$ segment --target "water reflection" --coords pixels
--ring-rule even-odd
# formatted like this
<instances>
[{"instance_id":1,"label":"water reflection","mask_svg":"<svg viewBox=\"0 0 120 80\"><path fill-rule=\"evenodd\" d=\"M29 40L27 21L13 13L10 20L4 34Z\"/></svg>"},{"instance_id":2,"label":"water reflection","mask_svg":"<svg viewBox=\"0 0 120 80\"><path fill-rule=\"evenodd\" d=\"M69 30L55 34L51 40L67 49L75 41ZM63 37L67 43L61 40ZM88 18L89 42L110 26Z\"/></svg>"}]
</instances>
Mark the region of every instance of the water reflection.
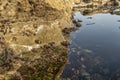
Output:
<instances>
[{"instance_id":1,"label":"water reflection","mask_svg":"<svg viewBox=\"0 0 120 80\"><path fill-rule=\"evenodd\" d=\"M119 11L120 10L114 9L113 10L114 15L111 14L109 9L104 10L103 8L102 10L98 10L86 11L86 10L80 13L78 12L75 13L74 19L80 19L84 22L81 23L82 25L79 30L76 31L71 33L71 44L69 47L69 59L68 63L65 68L62 75L63 80L119 80L120 78L120 62L119 64L120 58L120 32L118 27L120 24L116 21L120 19L119 13L118 15ZM83 16L86 15L88 16ZM89 24L91 25L88 25Z\"/></svg>"}]
</instances>

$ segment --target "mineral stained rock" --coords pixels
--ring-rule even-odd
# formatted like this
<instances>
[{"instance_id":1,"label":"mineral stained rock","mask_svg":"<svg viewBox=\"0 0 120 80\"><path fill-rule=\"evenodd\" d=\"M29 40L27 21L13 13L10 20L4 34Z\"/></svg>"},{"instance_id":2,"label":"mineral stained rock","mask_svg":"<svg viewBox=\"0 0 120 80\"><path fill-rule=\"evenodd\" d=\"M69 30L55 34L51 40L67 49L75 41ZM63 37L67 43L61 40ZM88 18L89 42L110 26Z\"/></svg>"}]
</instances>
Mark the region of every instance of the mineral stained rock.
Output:
<instances>
[{"instance_id":1,"label":"mineral stained rock","mask_svg":"<svg viewBox=\"0 0 120 80\"><path fill-rule=\"evenodd\" d=\"M70 21L72 7L74 0L0 0L0 80L58 80L64 66L67 61L67 47L61 45L61 42L66 41L66 37L64 36L63 35L62 30L66 27L70 27L71 19ZM68 41L69 39L69 34L67 37Z\"/></svg>"}]
</instances>

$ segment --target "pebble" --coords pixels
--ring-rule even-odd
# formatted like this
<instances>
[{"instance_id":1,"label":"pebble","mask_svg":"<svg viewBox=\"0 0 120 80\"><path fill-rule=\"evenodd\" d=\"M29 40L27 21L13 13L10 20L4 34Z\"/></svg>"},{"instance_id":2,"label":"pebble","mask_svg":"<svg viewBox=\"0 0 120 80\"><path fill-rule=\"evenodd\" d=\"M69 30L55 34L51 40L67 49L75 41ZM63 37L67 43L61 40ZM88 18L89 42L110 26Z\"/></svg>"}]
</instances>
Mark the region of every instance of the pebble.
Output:
<instances>
[{"instance_id":1,"label":"pebble","mask_svg":"<svg viewBox=\"0 0 120 80\"><path fill-rule=\"evenodd\" d=\"M67 47L69 45L70 45L69 41L65 41L61 42L61 46L62 45Z\"/></svg>"},{"instance_id":2,"label":"pebble","mask_svg":"<svg viewBox=\"0 0 120 80\"><path fill-rule=\"evenodd\" d=\"M36 45L37 44L40 44L42 42L39 40L35 40Z\"/></svg>"}]
</instances>

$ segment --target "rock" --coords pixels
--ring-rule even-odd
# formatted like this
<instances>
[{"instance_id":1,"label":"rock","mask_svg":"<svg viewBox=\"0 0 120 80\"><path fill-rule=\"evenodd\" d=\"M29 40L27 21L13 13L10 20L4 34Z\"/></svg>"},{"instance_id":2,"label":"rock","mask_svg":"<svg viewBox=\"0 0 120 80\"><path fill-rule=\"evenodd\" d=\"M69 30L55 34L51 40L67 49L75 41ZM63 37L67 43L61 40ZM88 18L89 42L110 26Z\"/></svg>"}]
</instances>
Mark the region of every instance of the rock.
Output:
<instances>
[{"instance_id":1,"label":"rock","mask_svg":"<svg viewBox=\"0 0 120 80\"><path fill-rule=\"evenodd\" d=\"M83 61L85 60L84 57L81 57L80 60Z\"/></svg>"},{"instance_id":2,"label":"rock","mask_svg":"<svg viewBox=\"0 0 120 80\"><path fill-rule=\"evenodd\" d=\"M51 48L51 46L49 45L44 45L44 48L47 49Z\"/></svg>"},{"instance_id":3,"label":"rock","mask_svg":"<svg viewBox=\"0 0 120 80\"><path fill-rule=\"evenodd\" d=\"M64 42L61 42L61 46L62 45L66 47L68 47L69 44L70 46L70 42L66 41L62 41Z\"/></svg>"},{"instance_id":4,"label":"rock","mask_svg":"<svg viewBox=\"0 0 120 80\"><path fill-rule=\"evenodd\" d=\"M92 19L92 17L88 17L87 19Z\"/></svg>"},{"instance_id":5,"label":"rock","mask_svg":"<svg viewBox=\"0 0 120 80\"><path fill-rule=\"evenodd\" d=\"M36 45L37 44L41 44L41 41L39 40L35 40Z\"/></svg>"},{"instance_id":6,"label":"rock","mask_svg":"<svg viewBox=\"0 0 120 80\"><path fill-rule=\"evenodd\" d=\"M80 24L81 20L76 21L78 20L73 20L73 25L74 23L76 27L81 27L81 22Z\"/></svg>"},{"instance_id":7,"label":"rock","mask_svg":"<svg viewBox=\"0 0 120 80\"><path fill-rule=\"evenodd\" d=\"M90 74L89 73L84 71L84 72L81 73L83 77L84 76L90 76Z\"/></svg>"},{"instance_id":8,"label":"rock","mask_svg":"<svg viewBox=\"0 0 120 80\"><path fill-rule=\"evenodd\" d=\"M86 67L83 63L81 66L83 69L86 68Z\"/></svg>"},{"instance_id":9,"label":"rock","mask_svg":"<svg viewBox=\"0 0 120 80\"><path fill-rule=\"evenodd\" d=\"M70 27L72 28L65 28L61 31L66 34L70 34L70 32L78 30L78 28L74 27Z\"/></svg>"},{"instance_id":10,"label":"rock","mask_svg":"<svg viewBox=\"0 0 120 80\"><path fill-rule=\"evenodd\" d=\"M78 22L82 22L83 21L78 19Z\"/></svg>"},{"instance_id":11,"label":"rock","mask_svg":"<svg viewBox=\"0 0 120 80\"><path fill-rule=\"evenodd\" d=\"M0 49L1 47L0 51L0 80L2 75L5 78L7 73L13 74L11 78L11 80L53 80L54 79L56 75L60 74L61 67L65 64L67 56L67 49L60 45L56 47L56 43L54 42L59 43L65 39L61 32L61 30L65 27L70 25L71 8L72 6L73 0L23 0L0 0L0 27L0 33L4 37L0 37ZM51 67L54 71L51 73L49 73L45 70L49 68L47 67ZM38 66L34 67L32 62L33 62L38 59L39 61L35 64ZM13 49L8 49L9 46L15 50L16 54L11 50ZM71 29L68 29L69 30L65 32L70 34ZM37 44L42 44L39 46L43 46L45 47L39 48ZM39 28L39 26L41 26L44 28ZM13 75L18 73L19 75ZM4 80L10 80L9 78ZM67 44L64 43L62 44L67 45ZM25 48L30 48L29 50ZM43 44L40 43L42 42ZM12 70L11 68L12 65Z\"/></svg>"},{"instance_id":12,"label":"rock","mask_svg":"<svg viewBox=\"0 0 120 80\"><path fill-rule=\"evenodd\" d=\"M75 24L78 22L75 20L71 21Z\"/></svg>"},{"instance_id":13,"label":"rock","mask_svg":"<svg viewBox=\"0 0 120 80\"><path fill-rule=\"evenodd\" d=\"M69 28L65 28L61 31L66 34L70 34L70 29Z\"/></svg>"},{"instance_id":14,"label":"rock","mask_svg":"<svg viewBox=\"0 0 120 80\"><path fill-rule=\"evenodd\" d=\"M76 27L81 27L81 26L80 22L78 22L74 25L76 25Z\"/></svg>"},{"instance_id":15,"label":"rock","mask_svg":"<svg viewBox=\"0 0 120 80\"><path fill-rule=\"evenodd\" d=\"M57 47L56 46L55 42L52 42L50 43L47 44L53 47Z\"/></svg>"}]
</instances>

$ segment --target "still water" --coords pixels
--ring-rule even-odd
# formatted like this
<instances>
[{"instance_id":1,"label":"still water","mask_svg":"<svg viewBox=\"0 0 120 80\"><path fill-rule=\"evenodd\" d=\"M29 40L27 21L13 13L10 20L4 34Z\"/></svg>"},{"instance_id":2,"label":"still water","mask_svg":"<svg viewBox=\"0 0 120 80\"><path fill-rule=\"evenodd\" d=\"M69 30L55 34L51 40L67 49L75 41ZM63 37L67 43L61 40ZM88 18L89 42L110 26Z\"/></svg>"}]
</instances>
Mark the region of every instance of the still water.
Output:
<instances>
[{"instance_id":1,"label":"still water","mask_svg":"<svg viewBox=\"0 0 120 80\"><path fill-rule=\"evenodd\" d=\"M75 32L71 32L71 44L69 47L69 51L68 58L69 56L68 62L63 72L62 76L63 80L120 80L120 24L119 19L120 21L120 16L118 15L108 13L104 13L94 14L91 16L83 16L80 12L76 12L78 13L75 13L74 19L79 19L83 21L81 24L83 25Z\"/></svg>"}]
</instances>

